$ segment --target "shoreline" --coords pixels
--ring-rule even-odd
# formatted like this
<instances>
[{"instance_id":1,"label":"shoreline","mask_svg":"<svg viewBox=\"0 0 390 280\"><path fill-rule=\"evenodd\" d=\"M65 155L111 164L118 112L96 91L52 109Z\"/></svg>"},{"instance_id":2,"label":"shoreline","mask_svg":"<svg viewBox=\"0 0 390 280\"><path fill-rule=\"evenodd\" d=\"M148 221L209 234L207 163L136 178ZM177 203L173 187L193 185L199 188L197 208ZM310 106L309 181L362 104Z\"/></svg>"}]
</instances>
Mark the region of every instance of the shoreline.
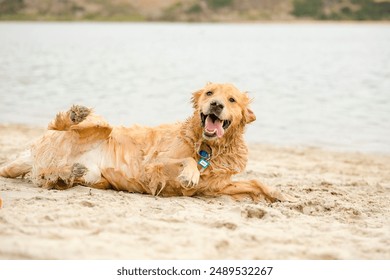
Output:
<instances>
[{"instance_id":1,"label":"shoreline","mask_svg":"<svg viewBox=\"0 0 390 280\"><path fill-rule=\"evenodd\" d=\"M251 141L246 140L249 149L252 147L261 147L264 149L268 148L273 149L278 149L287 151L292 150L315 150L325 152L329 152L337 154L347 154L378 157L390 157L390 153L383 151L373 151L349 150L334 146L333 147L317 145L313 144L293 144L287 145L285 144L256 141ZM48 125L40 125L17 123L0 123L0 131L6 129L15 130L13 129L18 129L33 132L34 137L38 137L44 133Z\"/></svg>"},{"instance_id":2,"label":"shoreline","mask_svg":"<svg viewBox=\"0 0 390 280\"><path fill-rule=\"evenodd\" d=\"M100 190L79 186L64 191L48 190L35 187L29 181L28 177L15 179L0 178L0 195L3 205L0 211L0 259L390 259L390 242L388 238L390 214L387 210L390 203L390 156L348 152L336 152L314 147L281 147L268 144L249 144L249 161L245 172L236 177L242 179L257 179L295 197L297 202L257 203L250 201L237 202L227 197L174 197L164 198L107 190ZM29 142L42 134L44 128L21 125L4 125L0 126L0 165L22 150Z\"/></svg>"}]
</instances>

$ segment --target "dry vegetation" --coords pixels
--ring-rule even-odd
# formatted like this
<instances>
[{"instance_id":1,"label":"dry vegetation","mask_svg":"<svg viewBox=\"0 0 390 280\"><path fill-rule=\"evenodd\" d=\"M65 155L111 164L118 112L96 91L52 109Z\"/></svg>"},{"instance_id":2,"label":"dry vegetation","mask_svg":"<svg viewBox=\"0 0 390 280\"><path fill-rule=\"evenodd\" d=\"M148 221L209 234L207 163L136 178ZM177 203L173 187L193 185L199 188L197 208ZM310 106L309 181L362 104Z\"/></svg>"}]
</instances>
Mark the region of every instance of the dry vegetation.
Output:
<instances>
[{"instance_id":1,"label":"dry vegetation","mask_svg":"<svg viewBox=\"0 0 390 280\"><path fill-rule=\"evenodd\" d=\"M0 0L0 19L7 20L97 20L124 21L234 21L275 20L292 20L302 18L306 19L325 20L377 20L390 19L390 0L264 0L114 0L110 1L106 0Z\"/></svg>"}]
</instances>

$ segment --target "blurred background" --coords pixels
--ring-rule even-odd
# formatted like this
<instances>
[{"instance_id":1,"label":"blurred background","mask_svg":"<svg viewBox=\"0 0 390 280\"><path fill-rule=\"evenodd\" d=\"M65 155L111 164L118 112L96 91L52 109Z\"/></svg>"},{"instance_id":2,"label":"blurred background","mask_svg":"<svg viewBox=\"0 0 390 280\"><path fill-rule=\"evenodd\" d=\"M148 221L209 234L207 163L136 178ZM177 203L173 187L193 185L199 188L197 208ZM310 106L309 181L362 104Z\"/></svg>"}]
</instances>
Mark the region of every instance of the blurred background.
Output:
<instances>
[{"instance_id":1,"label":"blurred background","mask_svg":"<svg viewBox=\"0 0 390 280\"><path fill-rule=\"evenodd\" d=\"M390 0L384 0L110 0L0 0L0 19L9 19L40 20L76 20L155 21L230 21L267 20L293 20L299 18L322 20L379 20L390 19Z\"/></svg>"},{"instance_id":2,"label":"blurred background","mask_svg":"<svg viewBox=\"0 0 390 280\"><path fill-rule=\"evenodd\" d=\"M248 127L247 140L252 143L268 143L289 146L317 146L330 149L390 154L390 0L162 0L0 0L0 124L23 124L45 126L57 112L77 103L92 107L113 124L129 125L136 123L151 125L182 120L193 113L190 101L191 93L200 88L208 81L232 83L255 99L251 105L257 116L257 121Z\"/></svg>"}]
</instances>

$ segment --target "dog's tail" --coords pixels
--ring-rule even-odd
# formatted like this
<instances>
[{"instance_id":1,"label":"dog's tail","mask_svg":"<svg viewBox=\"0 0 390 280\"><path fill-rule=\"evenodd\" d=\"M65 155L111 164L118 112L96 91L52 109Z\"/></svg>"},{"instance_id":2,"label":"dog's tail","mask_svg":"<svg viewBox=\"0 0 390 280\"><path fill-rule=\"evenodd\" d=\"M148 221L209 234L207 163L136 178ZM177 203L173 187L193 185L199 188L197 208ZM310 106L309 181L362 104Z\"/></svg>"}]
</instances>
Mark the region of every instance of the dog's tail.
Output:
<instances>
[{"instance_id":1,"label":"dog's tail","mask_svg":"<svg viewBox=\"0 0 390 280\"><path fill-rule=\"evenodd\" d=\"M20 176L22 176L31 171L32 167L32 161L30 149L22 153L19 157L14 160L7 163L0 167L0 176L10 178L14 178Z\"/></svg>"}]
</instances>

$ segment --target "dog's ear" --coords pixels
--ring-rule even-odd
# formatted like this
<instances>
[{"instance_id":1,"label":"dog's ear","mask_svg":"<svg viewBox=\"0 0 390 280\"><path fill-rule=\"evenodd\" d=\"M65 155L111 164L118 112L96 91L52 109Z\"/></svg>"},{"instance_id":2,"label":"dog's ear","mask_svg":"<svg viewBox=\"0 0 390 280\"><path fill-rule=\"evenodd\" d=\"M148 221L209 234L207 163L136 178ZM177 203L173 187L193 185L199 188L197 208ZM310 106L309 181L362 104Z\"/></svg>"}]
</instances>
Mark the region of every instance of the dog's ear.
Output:
<instances>
[{"instance_id":1,"label":"dog's ear","mask_svg":"<svg viewBox=\"0 0 390 280\"><path fill-rule=\"evenodd\" d=\"M192 94L191 103L192 101L193 107L194 109L198 109L198 102L203 91L203 89L201 89L197 91Z\"/></svg>"},{"instance_id":2,"label":"dog's ear","mask_svg":"<svg viewBox=\"0 0 390 280\"><path fill-rule=\"evenodd\" d=\"M256 120L256 116L252 110L248 108L249 104L254 100L249 97L248 92L243 92L244 96L245 96L244 99L246 103L246 107L244 110L243 115L244 115L243 117L245 124L248 124Z\"/></svg>"},{"instance_id":3,"label":"dog's ear","mask_svg":"<svg viewBox=\"0 0 390 280\"><path fill-rule=\"evenodd\" d=\"M245 118L246 124L248 124L256 120L256 117L254 113L251 109L247 108L245 114Z\"/></svg>"}]
</instances>

